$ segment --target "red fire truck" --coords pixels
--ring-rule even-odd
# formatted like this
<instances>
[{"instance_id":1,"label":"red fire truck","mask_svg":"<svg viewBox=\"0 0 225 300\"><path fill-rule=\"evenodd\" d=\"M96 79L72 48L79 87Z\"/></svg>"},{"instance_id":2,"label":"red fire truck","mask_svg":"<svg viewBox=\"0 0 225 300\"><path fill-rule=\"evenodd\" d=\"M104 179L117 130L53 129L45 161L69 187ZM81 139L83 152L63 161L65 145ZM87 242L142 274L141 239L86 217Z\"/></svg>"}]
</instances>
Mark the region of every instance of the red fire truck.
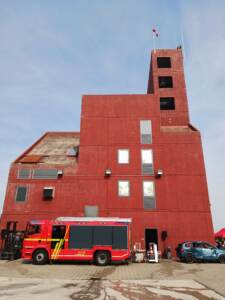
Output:
<instances>
[{"instance_id":1,"label":"red fire truck","mask_svg":"<svg viewBox=\"0 0 225 300\"><path fill-rule=\"evenodd\" d=\"M27 226L26 234L23 243L22 258L26 260L32 260L34 264L40 265L55 260L78 260L93 261L99 265L106 265L113 261L119 261L128 260L130 256L130 248L131 240L130 235L131 219L127 218L116 218L64 217L60 217L52 221L48 220L30 221Z\"/></svg>"}]
</instances>

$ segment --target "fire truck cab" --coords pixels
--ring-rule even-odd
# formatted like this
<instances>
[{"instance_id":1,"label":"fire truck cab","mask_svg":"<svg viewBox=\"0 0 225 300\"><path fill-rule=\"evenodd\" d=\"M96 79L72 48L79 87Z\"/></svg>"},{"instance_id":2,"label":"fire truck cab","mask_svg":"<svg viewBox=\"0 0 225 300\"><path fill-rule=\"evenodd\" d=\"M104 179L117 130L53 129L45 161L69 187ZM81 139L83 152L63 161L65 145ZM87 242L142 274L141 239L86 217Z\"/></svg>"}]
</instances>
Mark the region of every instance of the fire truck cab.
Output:
<instances>
[{"instance_id":1,"label":"fire truck cab","mask_svg":"<svg viewBox=\"0 0 225 300\"><path fill-rule=\"evenodd\" d=\"M25 260L32 260L34 264L40 265L48 263L49 261L58 260L62 261L65 260L92 261L99 265L106 265L113 261L119 261L128 260L130 257L130 246L131 242L130 233L131 219L127 218L114 218L66 217L60 217L55 220L33 220L28 223L25 237L23 242L22 257Z\"/></svg>"}]
</instances>

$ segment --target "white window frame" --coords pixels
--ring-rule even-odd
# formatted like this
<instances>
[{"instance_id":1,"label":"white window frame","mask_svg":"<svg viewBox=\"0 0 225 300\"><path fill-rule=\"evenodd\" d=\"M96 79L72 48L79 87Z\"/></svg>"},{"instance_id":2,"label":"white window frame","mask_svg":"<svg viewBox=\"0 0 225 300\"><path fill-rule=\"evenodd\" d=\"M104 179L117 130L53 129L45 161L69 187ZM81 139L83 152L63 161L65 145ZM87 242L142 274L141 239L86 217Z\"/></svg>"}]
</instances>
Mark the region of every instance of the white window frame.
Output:
<instances>
[{"instance_id":1,"label":"white window frame","mask_svg":"<svg viewBox=\"0 0 225 300\"><path fill-rule=\"evenodd\" d=\"M154 197L155 199L155 186L154 181L148 180L143 180L143 197L152 197L153 198ZM147 183L151 183L152 184L152 188L153 194L152 195L148 195L148 193L146 196L145 191L145 184Z\"/></svg>"},{"instance_id":2,"label":"white window frame","mask_svg":"<svg viewBox=\"0 0 225 300\"><path fill-rule=\"evenodd\" d=\"M149 145L153 143L152 130L152 121L150 120L140 120L140 143L144 145L144 144ZM144 143L142 139L142 136L146 136L144 135L149 135L150 137L150 142L148 143ZM149 126L146 125L149 124Z\"/></svg>"},{"instance_id":3,"label":"white window frame","mask_svg":"<svg viewBox=\"0 0 225 300\"><path fill-rule=\"evenodd\" d=\"M130 181L128 180L118 180L118 196L121 197L130 197ZM120 193L120 183L125 183L125 181L128 185L128 193L125 195Z\"/></svg>"},{"instance_id":4,"label":"white window frame","mask_svg":"<svg viewBox=\"0 0 225 300\"><path fill-rule=\"evenodd\" d=\"M118 159L117 157L118 164L129 164L130 160L130 153L129 149L118 149L118 154L117 152ZM126 153L127 156L125 160L122 158L121 160L121 156L123 152Z\"/></svg>"},{"instance_id":5,"label":"white window frame","mask_svg":"<svg viewBox=\"0 0 225 300\"><path fill-rule=\"evenodd\" d=\"M153 165L153 153L152 149L141 149L141 158L142 164L149 164ZM144 158L144 153L146 153L149 152L150 154L150 156L149 155L148 159L150 158L150 161L144 161L145 157Z\"/></svg>"}]
</instances>

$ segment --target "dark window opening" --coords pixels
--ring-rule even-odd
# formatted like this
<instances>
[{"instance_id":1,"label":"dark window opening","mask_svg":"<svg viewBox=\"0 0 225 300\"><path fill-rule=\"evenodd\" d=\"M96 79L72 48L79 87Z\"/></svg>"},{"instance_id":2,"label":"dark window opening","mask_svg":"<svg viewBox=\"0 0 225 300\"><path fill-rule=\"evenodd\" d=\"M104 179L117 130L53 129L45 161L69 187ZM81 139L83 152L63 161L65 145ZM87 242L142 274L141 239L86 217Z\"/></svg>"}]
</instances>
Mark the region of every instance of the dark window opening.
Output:
<instances>
[{"instance_id":1,"label":"dark window opening","mask_svg":"<svg viewBox=\"0 0 225 300\"><path fill-rule=\"evenodd\" d=\"M159 88L173 88L173 81L171 76L161 76L159 77L158 78L159 84Z\"/></svg>"},{"instance_id":2,"label":"dark window opening","mask_svg":"<svg viewBox=\"0 0 225 300\"><path fill-rule=\"evenodd\" d=\"M43 197L45 200L49 200L53 199L54 195L54 188L52 187L44 187L43 192Z\"/></svg>"},{"instance_id":3,"label":"dark window opening","mask_svg":"<svg viewBox=\"0 0 225 300\"><path fill-rule=\"evenodd\" d=\"M171 68L171 61L170 57L158 57L157 60L157 64L158 68Z\"/></svg>"},{"instance_id":4,"label":"dark window opening","mask_svg":"<svg viewBox=\"0 0 225 300\"><path fill-rule=\"evenodd\" d=\"M160 110L174 110L175 108L175 101L173 97L163 97L161 98L160 99Z\"/></svg>"},{"instance_id":5,"label":"dark window opening","mask_svg":"<svg viewBox=\"0 0 225 300\"><path fill-rule=\"evenodd\" d=\"M41 233L41 225L35 224L36 225L29 224L26 230L26 234L29 235L31 235Z\"/></svg>"},{"instance_id":6,"label":"dark window opening","mask_svg":"<svg viewBox=\"0 0 225 300\"><path fill-rule=\"evenodd\" d=\"M57 179L58 177L58 170L56 169L35 169L33 172L33 179Z\"/></svg>"},{"instance_id":7,"label":"dark window opening","mask_svg":"<svg viewBox=\"0 0 225 300\"><path fill-rule=\"evenodd\" d=\"M27 191L27 187L21 186L19 187L17 187L16 194L16 202L24 202L26 199Z\"/></svg>"},{"instance_id":8,"label":"dark window opening","mask_svg":"<svg viewBox=\"0 0 225 300\"><path fill-rule=\"evenodd\" d=\"M30 178L30 169L21 169L19 170L18 171L17 178L20 179L26 179Z\"/></svg>"}]
</instances>

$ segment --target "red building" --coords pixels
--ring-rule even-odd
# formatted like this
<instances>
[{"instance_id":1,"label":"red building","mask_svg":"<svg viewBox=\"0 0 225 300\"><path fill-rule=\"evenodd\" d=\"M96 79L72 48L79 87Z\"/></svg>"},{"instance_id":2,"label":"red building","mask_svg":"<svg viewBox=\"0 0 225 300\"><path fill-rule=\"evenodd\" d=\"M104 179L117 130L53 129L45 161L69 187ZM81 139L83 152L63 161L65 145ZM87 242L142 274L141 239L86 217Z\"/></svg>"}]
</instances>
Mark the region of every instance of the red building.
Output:
<instances>
[{"instance_id":1,"label":"red building","mask_svg":"<svg viewBox=\"0 0 225 300\"><path fill-rule=\"evenodd\" d=\"M140 242L144 248L149 241L156 241L162 251L169 245L174 249L178 242L191 239L198 239L213 242L213 230L200 133L190 122L184 75L182 49L152 51L147 94L139 95L108 95L82 96L81 132L48 132L43 136L11 165L1 223L4 227L7 220L18 220L19 228L23 229L29 219L52 219L59 216L95 216L126 217L133 218L132 235L133 243Z\"/></svg>"}]
</instances>

